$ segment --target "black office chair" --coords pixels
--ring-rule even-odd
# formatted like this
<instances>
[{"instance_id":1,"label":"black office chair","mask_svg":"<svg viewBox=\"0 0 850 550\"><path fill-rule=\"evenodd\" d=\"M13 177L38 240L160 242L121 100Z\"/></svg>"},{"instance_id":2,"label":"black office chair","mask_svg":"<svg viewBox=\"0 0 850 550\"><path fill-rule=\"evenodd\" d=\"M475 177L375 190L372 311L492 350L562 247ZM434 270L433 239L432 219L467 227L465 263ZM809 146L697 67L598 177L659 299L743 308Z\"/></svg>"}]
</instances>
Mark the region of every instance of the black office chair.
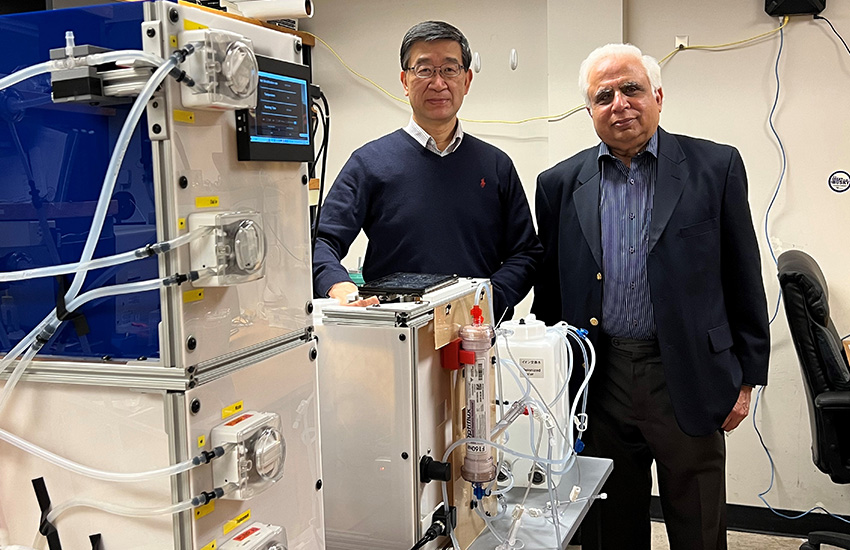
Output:
<instances>
[{"instance_id":1,"label":"black office chair","mask_svg":"<svg viewBox=\"0 0 850 550\"><path fill-rule=\"evenodd\" d=\"M837 332L829 316L828 289L822 271L813 258L798 249L782 253L778 260L778 272L788 324L802 371L811 425L813 461L820 471L829 475L832 481L839 484L850 484L850 370ZM818 550L823 543L850 550L850 535L834 532L812 532L799 550Z\"/></svg>"}]
</instances>

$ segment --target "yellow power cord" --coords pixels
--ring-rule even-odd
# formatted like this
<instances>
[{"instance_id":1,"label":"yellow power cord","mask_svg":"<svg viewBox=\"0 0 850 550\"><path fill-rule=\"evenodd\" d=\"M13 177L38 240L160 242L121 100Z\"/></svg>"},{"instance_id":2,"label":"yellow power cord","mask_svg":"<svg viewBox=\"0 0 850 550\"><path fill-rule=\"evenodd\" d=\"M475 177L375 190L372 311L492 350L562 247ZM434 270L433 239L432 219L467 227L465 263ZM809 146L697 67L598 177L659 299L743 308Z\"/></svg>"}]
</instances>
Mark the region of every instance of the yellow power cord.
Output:
<instances>
[{"instance_id":1,"label":"yellow power cord","mask_svg":"<svg viewBox=\"0 0 850 550\"><path fill-rule=\"evenodd\" d=\"M784 28L791 19L786 15L779 27L749 38L723 44L709 45L682 46L675 49L659 61L660 66L677 53L686 50L713 50L731 47L755 41L775 33ZM585 105L581 104L562 113L554 115L548 115L532 117L519 120L484 120L460 118L463 122L490 124L521 124L538 120L544 120L555 122L562 120L584 109ZM391 98L406 105L410 105L408 101L391 93L371 79L361 74L348 65L326 41L314 34L302 31L312 36L329 50L346 69L356 76L366 81Z\"/></svg>"},{"instance_id":2,"label":"yellow power cord","mask_svg":"<svg viewBox=\"0 0 850 550\"><path fill-rule=\"evenodd\" d=\"M689 50L709 50L725 48L739 45L758 40L780 31L782 29L786 26L790 19L789 15L785 15L780 26L771 30L749 38L724 44L709 45L681 46L675 49L659 61L659 66L680 51Z\"/></svg>"}]
</instances>

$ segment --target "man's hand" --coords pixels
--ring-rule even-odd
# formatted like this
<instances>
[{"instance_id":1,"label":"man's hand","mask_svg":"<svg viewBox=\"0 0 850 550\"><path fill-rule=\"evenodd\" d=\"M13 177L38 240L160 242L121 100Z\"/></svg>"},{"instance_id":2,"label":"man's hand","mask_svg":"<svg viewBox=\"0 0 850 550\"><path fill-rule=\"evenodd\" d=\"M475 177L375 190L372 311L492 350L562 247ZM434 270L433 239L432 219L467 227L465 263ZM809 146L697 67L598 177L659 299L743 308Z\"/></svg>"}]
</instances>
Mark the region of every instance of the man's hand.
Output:
<instances>
[{"instance_id":1,"label":"man's hand","mask_svg":"<svg viewBox=\"0 0 850 550\"><path fill-rule=\"evenodd\" d=\"M352 294L356 294L358 290L357 286L353 282L347 281L343 281L333 285L329 291L328 296L337 300L342 305L363 307L371 305L375 305L379 304L378 298L373 296L368 298L357 300L352 302L348 302L348 296Z\"/></svg>"},{"instance_id":2,"label":"man's hand","mask_svg":"<svg viewBox=\"0 0 850 550\"><path fill-rule=\"evenodd\" d=\"M740 390L738 398L731 412L730 412L722 426L722 429L727 432L731 432L733 430L748 416L750 405L750 401L751 393L753 388L750 386L742 386Z\"/></svg>"}]
</instances>

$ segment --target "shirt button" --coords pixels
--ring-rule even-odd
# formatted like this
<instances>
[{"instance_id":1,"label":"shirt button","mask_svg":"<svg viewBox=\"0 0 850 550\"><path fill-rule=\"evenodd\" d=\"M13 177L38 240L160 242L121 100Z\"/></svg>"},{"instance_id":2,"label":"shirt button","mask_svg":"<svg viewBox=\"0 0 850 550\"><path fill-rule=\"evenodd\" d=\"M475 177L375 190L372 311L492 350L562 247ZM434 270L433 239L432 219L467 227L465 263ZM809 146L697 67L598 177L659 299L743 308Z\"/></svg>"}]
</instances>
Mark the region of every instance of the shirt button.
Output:
<instances>
[{"instance_id":1,"label":"shirt button","mask_svg":"<svg viewBox=\"0 0 850 550\"><path fill-rule=\"evenodd\" d=\"M633 320L633 326L636 326L634 327L638 326L638 322L637 320Z\"/></svg>"},{"instance_id":2,"label":"shirt button","mask_svg":"<svg viewBox=\"0 0 850 550\"><path fill-rule=\"evenodd\" d=\"M631 282L630 284L630 288L633 289L637 288L636 287L636 283L635 282Z\"/></svg>"},{"instance_id":3,"label":"shirt button","mask_svg":"<svg viewBox=\"0 0 850 550\"><path fill-rule=\"evenodd\" d=\"M634 213L630 213L629 215L629 219L633 220L634 218L635 220L635 215Z\"/></svg>"},{"instance_id":4,"label":"shirt button","mask_svg":"<svg viewBox=\"0 0 850 550\"><path fill-rule=\"evenodd\" d=\"M632 245L631 247L630 245L629 250L630 253L634 253L635 251L635 249Z\"/></svg>"},{"instance_id":5,"label":"shirt button","mask_svg":"<svg viewBox=\"0 0 850 550\"><path fill-rule=\"evenodd\" d=\"M635 181L634 179L630 179L629 182L630 184L634 185Z\"/></svg>"},{"instance_id":6,"label":"shirt button","mask_svg":"<svg viewBox=\"0 0 850 550\"><path fill-rule=\"evenodd\" d=\"M598 325L598 321L597 318L593 317L589 320L589 321L592 326L596 326Z\"/></svg>"}]
</instances>

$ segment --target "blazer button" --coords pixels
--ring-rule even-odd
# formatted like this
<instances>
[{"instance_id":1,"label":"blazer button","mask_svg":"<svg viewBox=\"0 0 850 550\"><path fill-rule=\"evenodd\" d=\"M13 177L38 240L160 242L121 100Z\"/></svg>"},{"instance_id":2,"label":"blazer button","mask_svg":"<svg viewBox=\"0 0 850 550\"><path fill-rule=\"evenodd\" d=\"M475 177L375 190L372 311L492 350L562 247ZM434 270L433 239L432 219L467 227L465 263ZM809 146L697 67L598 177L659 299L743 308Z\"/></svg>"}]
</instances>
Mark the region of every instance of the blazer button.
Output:
<instances>
[{"instance_id":1,"label":"blazer button","mask_svg":"<svg viewBox=\"0 0 850 550\"><path fill-rule=\"evenodd\" d=\"M599 322L598 322L597 318L593 317L589 321L592 326L597 326Z\"/></svg>"},{"instance_id":2,"label":"blazer button","mask_svg":"<svg viewBox=\"0 0 850 550\"><path fill-rule=\"evenodd\" d=\"M598 272L596 276L597 280L602 280L602 273L600 272Z\"/></svg>"}]
</instances>

